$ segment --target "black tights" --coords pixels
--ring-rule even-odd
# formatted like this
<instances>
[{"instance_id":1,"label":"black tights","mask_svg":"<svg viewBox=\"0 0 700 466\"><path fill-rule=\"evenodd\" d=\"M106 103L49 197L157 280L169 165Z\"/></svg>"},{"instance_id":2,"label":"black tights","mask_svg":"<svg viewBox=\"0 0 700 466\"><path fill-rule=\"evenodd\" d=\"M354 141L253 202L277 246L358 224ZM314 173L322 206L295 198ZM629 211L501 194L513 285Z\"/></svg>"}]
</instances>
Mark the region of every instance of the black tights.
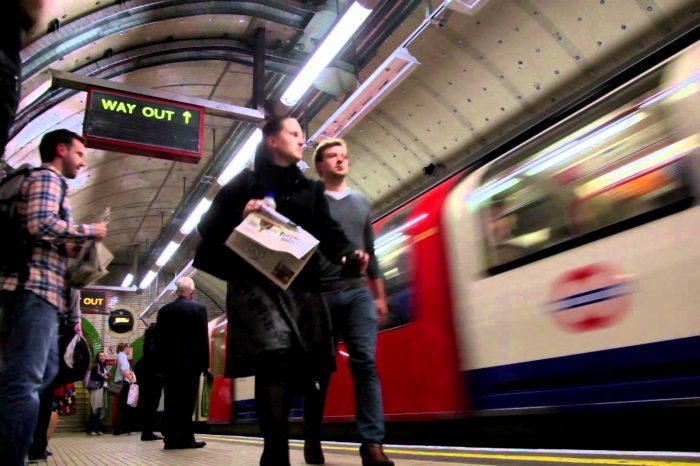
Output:
<instances>
[{"instance_id":1,"label":"black tights","mask_svg":"<svg viewBox=\"0 0 700 466\"><path fill-rule=\"evenodd\" d=\"M320 441L323 408L328 381L328 375L316 378L321 380L302 383L292 381L299 377L283 370L256 374L255 388L256 410L262 435L264 439L264 449L260 462L261 466L289 466L288 427L288 421L292 396L298 392L304 393L304 410L310 415L309 419L320 421L305 423L305 439L315 441Z\"/></svg>"}]
</instances>

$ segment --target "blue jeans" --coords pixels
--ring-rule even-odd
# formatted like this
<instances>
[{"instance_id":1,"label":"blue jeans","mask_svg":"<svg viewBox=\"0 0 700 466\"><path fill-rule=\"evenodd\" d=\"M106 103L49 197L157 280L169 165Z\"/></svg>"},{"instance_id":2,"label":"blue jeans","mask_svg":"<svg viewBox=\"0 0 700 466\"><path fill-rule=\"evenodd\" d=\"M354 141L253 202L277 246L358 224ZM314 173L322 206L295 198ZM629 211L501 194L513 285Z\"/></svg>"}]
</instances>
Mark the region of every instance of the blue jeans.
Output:
<instances>
[{"instance_id":1,"label":"blue jeans","mask_svg":"<svg viewBox=\"0 0 700 466\"><path fill-rule=\"evenodd\" d=\"M0 362L0 456L5 466L23 465L30 446L39 411L39 393L53 381L58 371L58 332L57 309L41 297L29 291L22 291L17 293L0 292L0 305L9 310L9 322L7 339L4 343L4 353Z\"/></svg>"},{"instance_id":2,"label":"blue jeans","mask_svg":"<svg viewBox=\"0 0 700 466\"><path fill-rule=\"evenodd\" d=\"M341 337L347 346L349 355L349 366L353 377L356 406L356 420L363 444L382 443L385 434L385 430L380 383L376 368L376 358L377 314L372 294L366 286L334 292L323 293L331 313L334 332Z\"/></svg>"}]
</instances>

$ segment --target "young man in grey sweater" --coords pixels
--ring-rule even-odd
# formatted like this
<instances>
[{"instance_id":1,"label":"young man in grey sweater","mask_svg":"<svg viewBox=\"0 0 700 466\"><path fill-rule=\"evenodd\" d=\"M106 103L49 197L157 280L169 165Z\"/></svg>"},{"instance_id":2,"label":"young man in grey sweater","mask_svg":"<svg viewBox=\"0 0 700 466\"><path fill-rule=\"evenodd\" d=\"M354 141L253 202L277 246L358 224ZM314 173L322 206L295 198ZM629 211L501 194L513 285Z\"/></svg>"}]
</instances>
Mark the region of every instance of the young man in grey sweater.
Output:
<instances>
[{"instance_id":1,"label":"young man in grey sweater","mask_svg":"<svg viewBox=\"0 0 700 466\"><path fill-rule=\"evenodd\" d=\"M347 145L342 139L327 139L320 142L314 154L315 166L325 185L325 192L331 215L342 227L347 237L371 255L366 275L349 274L342 268L322 258L321 263L321 287L332 316L334 332L348 345L349 363L354 381L357 425L362 439L361 454L363 466L394 466L393 462L384 454L382 446L385 431L380 382L377 374L375 357L376 349L377 322L386 318L388 311L384 290L384 284L374 252L374 240L370 216L371 206L369 200L361 194L348 188L345 182L349 167ZM323 464L324 460L320 440L323 407L306 405L305 410L305 459L308 464ZM325 392L328 381L319 388Z\"/></svg>"}]
</instances>

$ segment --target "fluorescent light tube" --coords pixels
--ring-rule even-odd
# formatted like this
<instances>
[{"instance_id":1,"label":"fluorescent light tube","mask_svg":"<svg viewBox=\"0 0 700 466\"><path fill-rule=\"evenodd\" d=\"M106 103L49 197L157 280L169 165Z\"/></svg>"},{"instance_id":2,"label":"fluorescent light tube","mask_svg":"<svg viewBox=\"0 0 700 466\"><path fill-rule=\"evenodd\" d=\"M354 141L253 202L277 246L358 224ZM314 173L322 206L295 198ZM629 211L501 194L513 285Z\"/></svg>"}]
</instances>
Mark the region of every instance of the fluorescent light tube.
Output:
<instances>
[{"instance_id":1,"label":"fluorescent light tube","mask_svg":"<svg viewBox=\"0 0 700 466\"><path fill-rule=\"evenodd\" d=\"M349 131L356 123L360 121L375 107L420 64L414 56L405 47L400 47L393 52L334 113L316 132L308 141L314 141L323 138L340 137Z\"/></svg>"},{"instance_id":2,"label":"fluorescent light tube","mask_svg":"<svg viewBox=\"0 0 700 466\"><path fill-rule=\"evenodd\" d=\"M159 267L163 267L176 251L180 245L174 241L170 241L170 242L163 251L156 261L156 265Z\"/></svg>"},{"instance_id":3,"label":"fluorescent light tube","mask_svg":"<svg viewBox=\"0 0 700 466\"><path fill-rule=\"evenodd\" d=\"M122 288L125 288L130 287L134 279L134 275L130 273L128 273L125 277L121 285Z\"/></svg>"},{"instance_id":4,"label":"fluorescent light tube","mask_svg":"<svg viewBox=\"0 0 700 466\"><path fill-rule=\"evenodd\" d=\"M157 272L153 271L154 270L149 270L144 278L139 285L139 288L144 289L148 288L148 287L155 278L157 276Z\"/></svg>"},{"instance_id":5,"label":"fluorescent light tube","mask_svg":"<svg viewBox=\"0 0 700 466\"><path fill-rule=\"evenodd\" d=\"M355 1L334 27L284 93L280 99L283 104L290 107L296 105L320 74L340 51L370 14L372 10L364 7Z\"/></svg>"},{"instance_id":6,"label":"fluorescent light tube","mask_svg":"<svg viewBox=\"0 0 700 466\"><path fill-rule=\"evenodd\" d=\"M181 227L180 232L186 235L190 233L199 222L203 214L211 207L212 201L204 197L198 204L184 223Z\"/></svg>"},{"instance_id":7,"label":"fluorescent light tube","mask_svg":"<svg viewBox=\"0 0 700 466\"><path fill-rule=\"evenodd\" d=\"M470 15L474 15L479 10L483 7L487 0L452 0L448 2L447 8L451 9L460 13L464 13Z\"/></svg>"},{"instance_id":8,"label":"fluorescent light tube","mask_svg":"<svg viewBox=\"0 0 700 466\"><path fill-rule=\"evenodd\" d=\"M237 174L242 171L254 156L257 146L262 140L262 131L258 128L257 128L239 150L229 163L217 180L217 183L222 186L232 179Z\"/></svg>"}]
</instances>

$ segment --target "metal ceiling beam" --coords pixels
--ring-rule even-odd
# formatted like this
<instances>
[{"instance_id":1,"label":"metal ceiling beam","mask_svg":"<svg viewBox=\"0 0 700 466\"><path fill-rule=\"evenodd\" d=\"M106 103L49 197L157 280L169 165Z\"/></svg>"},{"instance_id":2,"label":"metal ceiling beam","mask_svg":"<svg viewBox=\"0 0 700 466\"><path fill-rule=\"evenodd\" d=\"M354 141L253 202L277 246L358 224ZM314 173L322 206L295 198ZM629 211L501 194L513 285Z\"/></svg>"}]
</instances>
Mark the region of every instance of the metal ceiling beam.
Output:
<instances>
[{"instance_id":1,"label":"metal ceiling beam","mask_svg":"<svg viewBox=\"0 0 700 466\"><path fill-rule=\"evenodd\" d=\"M218 60L253 66L253 57L254 51L240 41L217 39L195 40L178 41L146 46L116 54L109 58L102 59L79 69L76 73L97 78L109 79L142 69L166 64L202 60ZM10 131L10 140L16 136L23 128L48 109L75 95L78 92L70 89L50 89L28 106L20 110ZM265 58L266 72L278 74L292 74L297 72L303 62L305 55L295 54L290 58L268 53Z\"/></svg>"},{"instance_id":2,"label":"metal ceiling beam","mask_svg":"<svg viewBox=\"0 0 700 466\"><path fill-rule=\"evenodd\" d=\"M256 30L255 34L253 74L253 107L264 113L265 97L265 59L266 47L265 43L266 31L263 27Z\"/></svg>"},{"instance_id":3,"label":"metal ceiling beam","mask_svg":"<svg viewBox=\"0 0 700 466\"><path fill-rule=\"evenodd\" d=\"M48 67L54 62L96 41L128 29L170 19L204 15L238 15L254 17L270 21L292 28L302 30L317 10L305 8L280 0L235 1L197 0L132 0L127 3L122 3L100 10L69 23L57 30L44 36L22 50L23 71L24 79L28 79Z\"/></svg>"},{"instance_id":4,"label":"metal ceiling beam","mask_svg":"<svg viewBox=\"0 0 700 466\"><path fill-rule=\"evenodd\" d=\"M90 77L79 74L51 69L50 73L52 78L52 86L57 87L65 87L80 91L85 91L90 87L98 87L104 89L113 90L142 95L143 96L174 101L204 108L207 114L228 118L233 118L255 123L264 120L264 114L258 110L199 98L176 94L165 91L147 88L128 84L124 84L104 79Z\"/></svg>"}]
</instances>

